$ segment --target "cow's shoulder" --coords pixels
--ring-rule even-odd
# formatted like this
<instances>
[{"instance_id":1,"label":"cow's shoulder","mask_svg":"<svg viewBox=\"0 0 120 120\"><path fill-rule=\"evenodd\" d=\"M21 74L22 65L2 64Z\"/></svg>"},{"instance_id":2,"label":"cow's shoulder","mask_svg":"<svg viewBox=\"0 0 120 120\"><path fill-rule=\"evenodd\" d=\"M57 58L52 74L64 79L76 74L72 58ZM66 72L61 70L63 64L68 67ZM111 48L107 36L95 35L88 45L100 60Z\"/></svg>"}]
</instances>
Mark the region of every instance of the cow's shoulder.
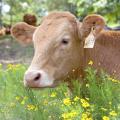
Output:
<instances>
[{"instance_id":1,"label":"cow's shoulder","mask_svg":"<svg viewBox=\"0 0 120 120\"><path fill-rule=\"evenodd\" d=\"M108 44L106 45L112 44L110 45L115 44L119 44L120 46L120 31L108 31L104 30L97 36L96 41L97 42L103 44Z\"/></svg>"}]
</instances>

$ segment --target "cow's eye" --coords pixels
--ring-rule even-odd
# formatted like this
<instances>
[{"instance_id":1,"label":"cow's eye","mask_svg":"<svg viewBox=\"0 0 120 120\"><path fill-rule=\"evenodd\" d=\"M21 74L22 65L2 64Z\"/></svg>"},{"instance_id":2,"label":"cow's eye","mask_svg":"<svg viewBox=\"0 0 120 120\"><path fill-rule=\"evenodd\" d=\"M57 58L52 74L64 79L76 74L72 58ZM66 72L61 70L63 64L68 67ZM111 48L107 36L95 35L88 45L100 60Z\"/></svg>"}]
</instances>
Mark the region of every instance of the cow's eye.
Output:
<instances>
[{"instance_id":1,"label":"cow's eye","mask_svg":"<svg viewBox=\"0 0 120 120\"><path fill-rule=\"evenodd\" d=\"M62 44L67 45L68 43L68 39L62 39Z\"/></svg>"}]
</instances>

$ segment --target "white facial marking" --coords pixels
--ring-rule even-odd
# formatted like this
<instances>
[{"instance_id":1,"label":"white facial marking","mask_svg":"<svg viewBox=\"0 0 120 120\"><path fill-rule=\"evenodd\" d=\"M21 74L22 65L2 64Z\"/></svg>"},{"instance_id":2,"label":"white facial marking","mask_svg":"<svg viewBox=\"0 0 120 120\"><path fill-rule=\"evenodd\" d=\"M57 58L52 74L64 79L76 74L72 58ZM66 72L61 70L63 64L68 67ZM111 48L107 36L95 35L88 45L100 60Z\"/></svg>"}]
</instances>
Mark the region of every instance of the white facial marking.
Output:
<instances>
[{"instance_id":1,"label":"white facial marking","mask_svg":"<svg viewBox=\"0 0 120 120\"><path fill-rule=\"evenodd\" d=\"M29 70L25 72L25 76L26 76L24 79L24 86L28 87L27 86L29 87L29 82L33 84L33 88L35 83L35 87L48 87L53 85L54 81L54 79L48 75L45 71L41 70L37 71L39 70ZM36 81L33 80L35 75L37 74L40 73L41 77Z\"/></svg>"},{"instance_id":2,"label":"white facial marking","mask_svg":"<svg viewBox=\"0 0 120 120\"><path fill-rule=\"evenodd\" d=\"M41 75L41 79L39 83L39 86L43 87L47 86L51 86L52 85L54 81L53 78L52 78L45 72L41 70L40 71Z\"/></svg>"}]
</instances>

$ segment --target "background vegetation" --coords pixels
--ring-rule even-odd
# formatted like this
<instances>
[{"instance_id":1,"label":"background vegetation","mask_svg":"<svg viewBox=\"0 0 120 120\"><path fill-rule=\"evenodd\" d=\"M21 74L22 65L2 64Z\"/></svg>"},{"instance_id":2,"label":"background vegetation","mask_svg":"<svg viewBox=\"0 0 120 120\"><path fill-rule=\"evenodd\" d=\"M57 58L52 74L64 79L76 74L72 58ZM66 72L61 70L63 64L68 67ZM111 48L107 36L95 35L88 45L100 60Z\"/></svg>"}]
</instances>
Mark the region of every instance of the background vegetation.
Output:
<instances>
[{"instance_id":1,"label":"background vegetation","mask_svg":"<svg viewBox=\"0 0 120 120\"><path fill-rule=\"evenodd\" d=\"M97 13L103 15L106 19L107 23L112 24L120 24L120 12L119 14L120 8L120 0L3 0L3 7L6 6L10 9L9 10L5 12L5 9L2 14L3 15L3 19L2 17L4 23L10 23L11 20L13 22L11 23L17 22L22 20L22 16L26 13L31 13L36 15L38 19L38 23L40 23L40 21L41 17L47 14L49 14L47 13L54 10L65 11L69 11L73 13L81 20L87 15L91 13Z\"/></svg>"},{"instance_id":2,"label":"background vegetation","mask_svg":"<svg viewBox=\"0 0 120 120\"><path fill-rule=\"evenodd\" d=\"M0 114L0 120L120 120L120 81L114 79L109 76L103 72L102 71L99 77L96 75L96 71L91 68L91 64L85 71L86 71L86 78L83 80L87 81L82 84L78 83L80 82L71 78L73 82L72 82L74 87L71 94L67 86L67 84L62 84L58 87L53 89L46 89L32 90L24 87L23 84L23 75L27 67L24 65L16 64L18 65L13 65L9 64L5 71L2 67L2 65L0 65Z\"/></svg>"}]
</instances>

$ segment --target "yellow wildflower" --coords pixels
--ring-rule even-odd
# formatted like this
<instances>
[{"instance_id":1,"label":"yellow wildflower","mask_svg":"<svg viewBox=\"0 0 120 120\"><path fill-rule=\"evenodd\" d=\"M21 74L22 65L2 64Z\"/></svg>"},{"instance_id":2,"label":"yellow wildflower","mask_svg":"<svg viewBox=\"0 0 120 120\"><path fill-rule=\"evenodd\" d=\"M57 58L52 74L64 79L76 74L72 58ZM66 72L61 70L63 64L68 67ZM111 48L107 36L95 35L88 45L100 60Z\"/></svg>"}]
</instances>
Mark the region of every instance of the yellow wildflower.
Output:
<instances>
[{"instance_id":1,"label":"yellow wildflower","mask_svg":"<svg viewBox=\"0 0 120 120\"><path fill-rule=\"evenodd\" d=\"M93 120L91 117L90 118L82 119L83 120Z\"/></svg>"},{"instance_id":2,"label":"yellow wildflower","mask_svg":"<svg viewBox=\"0 0 120 120\"><path fill-rule=\"evenodd\" d=\"M120 83L119 81L113 78L109 77L108 76L108 80L110 80L115 83Z\"/></svg>"},{"instance_id":3,"label":"yellow wildflower","mask_svg":"<svg viewBox=\"0 0 120 120\"><path fill-rule=\"evenodd\" d=\"M21 64L18 64L14 65L15 68L17 68L21 67Z\"/></svg>"},{"instance_id":4,"label":"yellow wildflower","mask_svg":"<svg viewBox=\"0 0 120 120\"><path fill-rule=\"evenodd\" d=\"M69 117L69 113L63 113L62 116L64 119L68 119Z\"/></svg>"},{"instance_id":5,"label":"yellow wildflower","mask_svg":"<svg viewBox=\"0 0 120 120\"><path fill-rule=\"evenodd\" d=\"M117 83L118 81L119 80L113 79L110 81Z\"/></svg>"},{"instance_id":6,"label":"yellow wildflower","mask_svg":"<svg viewBox=\"0 0 120 120\"><path fill-rule=\"evenodd\" d=\"M34 110L35 111L39 110L38 109L37 105Z\"/></svg>"},{"instance_id":7,"label":"yellow wildflower","mask_svg":"<svg viewBox=\"0 0 120 120\"><path fill-rule=\"evenodd\" d=\"M115 111L111 111L109 114L112 116L117 116L117 113Z\"/></svg>"},{"instance_id":8,"label":"yellow wildflower","mask_svg":"<svg viewBox=\"0 0 120 120\"><path fill-rule=\"evenodd\" d=\"M69 114L71 118L72 118L78 115L79 114L75 111L71 111Z\"/></svg>"},{"instance_id":9,"label":"yellow wildflower","mask_svg":"<svg viewBox=\"0 0 120 120\"><path fill-rule=\"evenodd\" d=\"M68 96L68 92L66 92L63 94L67 97Z\"/></svg>"},{"instance_id":10,"label":"yellow wildflower","mask_svg":"<svg viewBox=\"0 0 120 120\"><path fill-rule=\"evenodd\" d=\"M36 110L36 106L31 104L29 105L27 105L27 109L30 110Z\"/></svg>"},{"instance_id":11,"label":"yellow wildflower","mask_svg":"<svg viewBox=\"0 0 120 120\"><path fill-rule=\"evenodd\" d=\"M93 61L91 59L88 63L88 65L93 65Z\"/></svg>"},{"instance_id":12,"label":"yellow wildflower","mask_svg":"<svg viewBox=\"0 0 120 120\"><path fill-rule=\"evenodd\" d=\"M86 113L83 113L82 116L82 120L86 119L88 116Z\"/></svg>"},{"instance_id":13,"label":"yellow wildflower","mask_svg":"<svg viewBox=\"0 0 120 120\"><path fill-rule=\"evenodd\" d=\"M71 105L71 101L70 98L67 98L63 100L63 103L68 106Z\"/></svg>"},{"instance_id":14,"label":"yellow wildflower","mask_svg":"<svg viewBox=\"0 0 120 120\"><path fill-rule=\"evenodd\" d=\"M85 97L87 98L85 99L89 101L89 98Z\"/></svg>"},{"instance_id":15,"label":"yellow wildflower","mask_svg":"<svg viewBox=\"0 0 120 120\"><path fill-rule=\"evenodd\" d=\"M82 106L85 108L90 107L90 105L85 99L81 99Z\"/></svg>"},{"instance_id":16,"label":"yellow wildflower","mask_svg":"<svg viewBox=\"0 0 120 120\"><path fill-rule=\"evenodd\" d=\"M74 101L78 101L80 98L76 96L74 99Z\"/></svg>"},{"instance_id":17,"label":"yellow wildflower","mask_svg":"<svg viewBox=\"0 0 120 120\"><path fill-rule=\"evenodd\" d=\"M22 99L21 104L24 105L25 103L24 99L23 101Z\"/></svg>"},{"instance_id":18,"label":"yellow wildflower","mask_svg":"<svg viewBox=\"0 0 120 120\"><path fill-rule=\"evenodd\" d=\"M74 102L72 102L70 103L74 104Z\"/></svg>"},{"instance_id":19,"label":"yellow wildflower","mask_svg":"<svg viewBox=\"0 0 120 120\"><path fill-rule=\"evenodd\" d=\"M7 66L8 70L13 70L20 67L22 65L18 64L14 65L15 64L8 64Z\"/></svg>"},{"instance_id":20,"label":"yellow wildflower","mask_svg":"<svg viewBox=\"0 0 120 120\"><path fill-rule=\"evenodd\" d=\"M112 102L109 102L110 105L112 105Z\"/></svg>"},{"instance_id":21,"label":"yellow wildflower","mask_svg":"<svg viewBox=\"0 0 120 120\"><path fill-rule=\"evenodd\" d=\"M13 70L13 65L12 64L8 64L7 67L7 68L11 70L12 68Z\"/></svg>"},{"instance_id":22,"label":"yellow wildflower","mask_svg":"<svg viewBox=\"0 0 120 120\"><path fill-rule=\"evenodd\" d=\"M85 112L87 113L83 113L81 117L81 120L93 120L89 112Z\"/></svg>"},{"instance_id":23,"label":"yellow wildflower","mask_svg":"<svg viewBox=\"0 0 120 120\"><path fill-rule=\"evenodd\" d=\"M63 113L62 116L64 119L64 120L68 119L66 120L73 118L77 116L79 114L75 111L70 111L72 112Z\"/></svg>"},{"instance_id":24,"label":"yellow wildflower","mask_svg":"<svg viewBox=\"0 0 120 120\"><path fill-rule=\"evenodd\" d=\"M21 97L17 96L14 98L18 101L21 99L19 98Z\"/></svg>"},{"instance_id":25,"label":"yellow wildflower","mask_svg":"<svg viewBox=\"0 0 120 120\"><path fill-rule=\"evenodd\" d=\"M29 98L26 96L22 99L27 100Z\"/></svg>"},{"instance_id":26,"label":"yellow wildflower","mask_svg":"<svg viewBox=\"0 0 120 120\"><path fill-rule=\"evenodd\" d=\"M106 111L107 111L107 109L102 107L101 110Z\"/></svg>"},{"instance_id":27,"label":"yellow wildflower","mask_svg":"<svg viewBox=\"0 0 120 120\"><path fill-rule=\"evenodd\" d=\"M43 111L46 112L48 110L44 109Z\"/></svg>"},{"instance_id":28,"label":"yellow wildflower","mask_svg":"<svg viewBox=\"0 0 120 120\"><path fill-rule=\"evenodd\" d=\"M16 104L12 102L11 104L10 102L10 107L14 107L15 105Z\"/></svg>"},{"instance_id":29,"label":"yellow wildflower","mask_svg":"<svg viewBox=\"0 0 120 120\"><path fill-rule=\"evenodd\" d=\"M103 120L110 120L110 118L106 116L103 116Z\"/></svg>"},{"instance_id":30,"label":"yellow wildflower","mask_svg":"<svg viewBox=\"0 0 120 120\"><path fill-rule=\"evenodd\" d=\"M2 68L2 64L0 62L0 70Z\"/></svg>"},{"instance_id":31,"label":"yellow wildflower","mask_svg":"<svg viewBox=\"0 0 120 120\"><path fill-rule=\"evenodd\" d=\"M54 92L49 96L52 97L56 97L56 93Z\"/></svg>"},{"instance_id":32,"label":"yellow wildflower","mask_svg":"<svg viewBox=\"0 0 120 120\"><path fill-rule=\"evenodd\" d=\"M85 86L89 88L89 84L85 84L87 85Z\"/></svg>"}]
</instances>

